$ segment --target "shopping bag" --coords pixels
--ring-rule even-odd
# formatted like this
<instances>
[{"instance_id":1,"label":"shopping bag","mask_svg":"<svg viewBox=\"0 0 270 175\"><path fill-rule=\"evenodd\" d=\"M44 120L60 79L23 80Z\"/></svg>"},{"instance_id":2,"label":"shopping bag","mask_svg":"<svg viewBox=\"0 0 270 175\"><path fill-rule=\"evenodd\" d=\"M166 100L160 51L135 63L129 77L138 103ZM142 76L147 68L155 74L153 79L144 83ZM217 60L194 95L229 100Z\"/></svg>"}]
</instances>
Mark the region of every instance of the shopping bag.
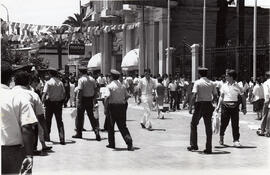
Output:
<instances>
[{"instance_id":1,"label":"shopping bag","mask_svg":"<svg viewBox=\"0 0 270 175\"><path fill-rule=\"evenodd\" d=\"M220 114L215 112L214 112L212 116L212 133L214 134L218 134L220 130Z\"/></svg>"},{"instance_id":2,"label":"shopping bag","mask_svg":"<svg viewBox=\"0 0 270 175\"><path fill-rule=\"evenodd\" d=\"M72 119L76 118L77 114L77 108L73 109L73 111L71 113L71 118L74 118Z\"/></svg>"}]
</instances>

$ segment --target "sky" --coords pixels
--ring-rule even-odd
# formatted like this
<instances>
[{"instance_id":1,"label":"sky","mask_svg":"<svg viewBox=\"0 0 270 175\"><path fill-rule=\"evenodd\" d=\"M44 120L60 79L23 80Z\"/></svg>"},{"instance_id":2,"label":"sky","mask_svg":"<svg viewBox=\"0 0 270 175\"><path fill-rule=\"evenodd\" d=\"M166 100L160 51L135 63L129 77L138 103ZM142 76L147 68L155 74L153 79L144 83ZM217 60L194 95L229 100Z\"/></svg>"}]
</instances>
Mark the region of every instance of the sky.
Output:
<instances>
[{"instance_id":1,"label":"sky","mask_svg":"<svg viewBox=\"0 0 270 175\"><path fill-rule=\"evenodd\" d=\"M49 25L53 25L60 26L67 17L79 12L79 0L0 0L0 3L7 7L9 14L9 20L13 22L27 23L30 24ZM270 0L257 0L259 6L266 7L270 8ZM0 9L0 18L7 19L7 13L4 7L1 4ZM246 5L250 6L254 6L254 0L246 0ZM82 0L82 3L86 3L90 0Z\"/></svg>"}]
</instances>

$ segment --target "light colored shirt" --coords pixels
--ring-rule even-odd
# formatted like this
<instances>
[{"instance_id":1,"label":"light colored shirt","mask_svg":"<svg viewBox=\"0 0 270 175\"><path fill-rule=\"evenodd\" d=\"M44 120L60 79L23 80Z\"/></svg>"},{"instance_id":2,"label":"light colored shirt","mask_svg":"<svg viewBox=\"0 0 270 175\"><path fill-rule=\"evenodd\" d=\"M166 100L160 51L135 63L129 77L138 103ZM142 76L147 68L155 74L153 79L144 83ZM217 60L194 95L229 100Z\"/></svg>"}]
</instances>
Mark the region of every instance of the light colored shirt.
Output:
<instances>
[{"instance_id":1,"label":"light colored shirt","mask_svg":"<svg viewBox=\"0 0 270 175\"><path fill-rule=\"evenodd\" d=\"M118 81L116 80L112 81L107 87L109 90L109 103L112 104L125 104L128 97L127 88L126 90L125 86Z\"/></svg>"},{"instance_id":2,"label":"light colored shirt","mask_svg":"<svg viewBox=\"0 0 270 175\"><path fill-rule=\"evenodd\" d=\"M145 77L141 79L139 83L139 89L141 89L142 96L143 95L152 95L152 92L155 87L155 83L153 79L151 78L150 77L149 81L145 78L147 77Z\"/></svg>"},{"instance_id":3,"label":"light colored shirt","mask_svg":"<svg viewBox=\"0 0 270 175\"><path fill-rule=\"evenodd\" d=\"M222 86L220 91L221 95L224 94L224 99L222 100L227 101L231 101L235 102L238 101L238 95L242 95L243 94L243 90L237 83L237 82L232 83L234 84L229 84L228 82L226 83Z\"/></svg>"},{"instance_id":4,"label":"light colored shirt","mask_svg":"<svg viewBox=\"0 0 270 175\"><path fill-rule=\"evenodd\" d=\"M37 122L37 119L33 109L30 101L27 100L27 93L18 93L16 94L12 93L8 86L1 84L0 91L0 103L1 111L0 115L1 137L1 145L11 146L12 145L19 145L17 144L23 145L23 141L22 136L21 127L28 124L33 124Z\"/></svg>"},{"instance_id":5,"label":"light colored shirt","mask_svg":"<svg viewBox=\"0 0 270 175\"><path fill-rule=\"evenodd\" d=\"M106 78L104 77L99 76L97 79L98 84L106 84Z\"/></svg>"},{"instance_id":6,"label":"light colored shirt","mask_svg":"<svg viewBox=\"0 0 270 175\"><path fill-rule=\"evenodd\" d=\"M174 83L170 83L168 87L170 90L171 91L176 91L177 87L177 85L174 81Z\"/></svg>"},{"instance_id":7,"label":"light colored shirt","mask_svg":"<svg viewBox=\"0 0 270 175\"><path fill-rule=\"evenodd\" d=\"M202 101L212 101L213 97L213 95L217 94L216 89L216 87L213 82L208 79L205 77L201 77L200 79L195 81L192 91L192 92L197 94L196 99L197 102Z\"/></svg>"},{"instance_id":8,"label":"light colored shirt","mask_svg":"<svg viewBox=\"0 0 270 175\"><path fill-rule=\"evenodd\" d=\"M51 79L46 82L43 90L44 93L47 93L48 97L49 100L52 101L62 101L65 97L65 91L62 81L55 77L52 77Z\"/></svg>"},{"instance_id":9,"label":"light colored shirt","mask_svg":"<svg viewBox=\"0 0 270 175\"><path fill-rule=\"evenodd\" d=\"M90 97L94 96L95 92L96 84L95 79L90 76L84 75L78 80L78 90L81 90L82 92L82 96L85 97Z\"/></svg>"},{"instance_id":10,"label":"light colored shirt","mask_svg":"<svg viewBox=\"0 0 270 175\"><path fill-rule=\"evenodd\" d=\"M264 99L264 90L262 85L256 84L253 89L252 93L254 96L253 101L256 101L260 99Z\"/></svg>"},{"instance_id":11,"label":"light colored shirt","mask_svg":"<svg viewBox=\"0 0 270 175\"><path fill-rule=\"evenodd\" d=\"M264 92L264 96L265 102L268 102L270 97L270 79L266 80L263 84Z\"/></svg>"},{"instance_id":12,"label":"light colored shirt","mask_svg":"<svg viewBox=\"0 0 270 175\"><path fill-rule=\"evenodd\" d=\"M38 95L38 94L33 91L28 89L27 87L21 86L16 86L11 90L13 94L22 93L27 93L30 95L28 96L27 96L29 101L30 101L35 113L37 116L40 115L44 114L44 109L41 101L39 96Z\"/></svg>"}]
</instances>

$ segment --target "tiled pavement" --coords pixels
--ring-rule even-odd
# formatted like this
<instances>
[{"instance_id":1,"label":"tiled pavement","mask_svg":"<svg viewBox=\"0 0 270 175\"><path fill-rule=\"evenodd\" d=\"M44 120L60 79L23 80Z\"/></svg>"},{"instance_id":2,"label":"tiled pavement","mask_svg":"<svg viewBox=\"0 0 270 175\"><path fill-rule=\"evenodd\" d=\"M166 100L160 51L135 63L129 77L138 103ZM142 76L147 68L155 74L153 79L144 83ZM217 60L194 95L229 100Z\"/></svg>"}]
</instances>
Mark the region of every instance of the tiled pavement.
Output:
<instances>
[{"instance_id":1,"label":"tiled pavement","mask_svg":"<svg viewBox=\"0 0 270 175\"><path fill-rule=\"evenodd\" d=\"M53 151L43 155L34 157L34 164L33 173L36 174L123 174L206 174L254 174L263 171L267 172L270 171L269 150L269 145L270 139L265 137L258 137L255 132L259 126L260 121L255 120L256 116L251 110L251 106L248 107L249 111L246 116L240 115L240 141L244 148L236 148L232 147L231 125L226 130L225 143L230 147L220 147L218 144L218 135L213 135L213 150L214 154L210 155L201 154L205 144L205 134L203 120L201 120L198 129L198 136L199 152L189 152L185 149L189 144L190 123L191 117L187 110L183 110L176 112L167 113L164 120L156 119L156 112L152 112L152 117L153 131L148 131L141 128L139 123L143 113L143 108L133 103L133 99L130 99L128 111L128 119L127 124L133 138L135 150L131 152L126 150L126 146L119 132L116 132L116 150L106 148L108 141L106 132L101 132L102 142L95 141L95 136L91 129L89 120L85 117L85 128L89 131L83 132L83 139L74 139L71 137L74 133L74 119L71 118L70 113L73 109L71 108L65 108L63 112L63 120L64 120L67 144L63 146L59 144L58 135L55 120L53 120L51 138L55 142L53 145ZM102 127L104 122L103 107L100 102L100 124Z\"/></svg>"}]
</instances>

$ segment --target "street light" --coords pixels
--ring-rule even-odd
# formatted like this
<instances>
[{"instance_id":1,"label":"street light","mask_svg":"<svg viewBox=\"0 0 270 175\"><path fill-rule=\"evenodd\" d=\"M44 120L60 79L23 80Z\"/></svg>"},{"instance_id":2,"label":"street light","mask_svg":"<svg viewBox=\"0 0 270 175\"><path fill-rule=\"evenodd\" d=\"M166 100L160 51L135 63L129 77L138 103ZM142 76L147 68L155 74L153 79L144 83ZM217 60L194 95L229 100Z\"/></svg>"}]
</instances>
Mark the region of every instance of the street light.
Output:
<instances>
[{"instance_id":1,"label":"street light","mask_svg":"<svg viewBox=\"0 0 270 175\"><path fill-rule=\"evenodd\" d=\"M7 21L9 24L9 12L7 7L3 4L0 5L3 7L4 7L7 13ZM8 29L8 35L9 33L9 27Z\"/></svg>"},{"instance_id":2,"label":"street light","mask_svg":"<svg viewBox=\"0 0 270 175\"><path fill-rule=\"evenodd\" d=\"M204 0L203 13L203 43L202 58L202 67L205 67L205 45L206 35L205 37L206 33L206 0Z\"/></svg>"}]
</instances>

